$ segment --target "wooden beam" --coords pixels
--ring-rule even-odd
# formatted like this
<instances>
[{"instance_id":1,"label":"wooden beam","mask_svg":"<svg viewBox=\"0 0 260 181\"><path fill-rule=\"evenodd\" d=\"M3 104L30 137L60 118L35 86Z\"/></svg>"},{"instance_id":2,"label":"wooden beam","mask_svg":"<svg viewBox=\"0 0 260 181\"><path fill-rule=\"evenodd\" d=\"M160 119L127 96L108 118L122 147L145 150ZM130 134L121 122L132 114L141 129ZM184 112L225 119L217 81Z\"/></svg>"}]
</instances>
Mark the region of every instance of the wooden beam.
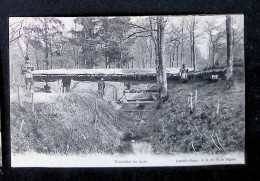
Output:
<instances>
[{"instance_id":1,"label":"wooden beam","mask_svg":"<svg viewBox=\"0 0 260 181\"><path fill-rule=\"evenodd\" d=\"M145 90L146 89L137 90L131 89L133 90L124 90L126 94L127 93L139 93L152 92L158 92L158 91L153 89L149 89Z\"/></svg>"},{"instance_id":2,"label":"wooden beam","mask_svg":"<svg viewBox=\"0 0 260 181\"><path fill-rule=\"evenodd\" d=\"M129 110L121 109L121 111L130 112L146 112L155 111L153 110Z\"/></svg>"},{"instance_id":3,"label":"wooden beam","mask_svg":"<svg viewBox=\"0 0 260 181\"><path fill-rule=\"evenodd\" d=\"M133 101L129 102L123 102L123 104L148 104L155 103L155 101Z\"/></svg>"}]
</instances>

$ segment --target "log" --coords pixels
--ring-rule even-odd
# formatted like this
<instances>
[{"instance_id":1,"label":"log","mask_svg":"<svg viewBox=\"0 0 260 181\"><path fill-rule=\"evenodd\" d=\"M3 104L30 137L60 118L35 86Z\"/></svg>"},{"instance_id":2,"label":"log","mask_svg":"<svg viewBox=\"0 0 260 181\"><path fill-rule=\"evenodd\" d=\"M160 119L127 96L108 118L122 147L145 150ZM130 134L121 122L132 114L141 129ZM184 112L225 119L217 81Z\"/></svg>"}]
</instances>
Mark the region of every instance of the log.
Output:
<instances>
[{"instance_id":1,"label":"log","mask_svg":"<svg viewBox=\"0 0 260 181\"><path fill-rule=\"evenodd\" d=\"M139 98L127 99L127 101L130 101L128 102L133 101L131 102L136 101L152 101L152 98L150 97L146 97L142 98Z\"/></svg>"},{"instance_id":2,"label":"log","mask_svg":"<svg viewBox=\"0 0 260 181\"><path fill-rule=\"evenodd\" d=\"M155 103L155 101L134 101L130 102L124 102L124 104L148 104Z\"/></svg>"},{"instance_id":3,"label":"log","mask_svg":"<svg viewBox=\"0 0 260 181\"><path fill-rule=\"evenodd\" d=\"M125 93L140 93L153 92L158 92L158 90L150 89L145 90L147 89L132 90L134 89L130 90L124 90Z\"/></svg>"}]
</instances>

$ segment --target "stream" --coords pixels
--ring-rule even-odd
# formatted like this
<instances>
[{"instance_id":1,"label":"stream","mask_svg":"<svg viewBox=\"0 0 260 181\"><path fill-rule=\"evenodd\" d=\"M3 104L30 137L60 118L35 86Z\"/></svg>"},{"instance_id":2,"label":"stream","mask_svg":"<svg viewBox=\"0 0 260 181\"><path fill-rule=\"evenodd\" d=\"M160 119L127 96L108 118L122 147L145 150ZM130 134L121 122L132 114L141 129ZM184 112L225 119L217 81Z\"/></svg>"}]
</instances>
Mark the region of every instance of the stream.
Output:
<instances>
[{"instance_id":1,"label":"stream","mask_svg":"<svg viewBox=\"0 0 260 181\"><path fill-rule=\"evenodd\" d=\"M151 143L147 141L138 141L132 140L130 141L123 141L123 143L119 150L118 149L119 154L128 154L132 155L145 154L153 154Z\"/></svg>"}]
</instances>

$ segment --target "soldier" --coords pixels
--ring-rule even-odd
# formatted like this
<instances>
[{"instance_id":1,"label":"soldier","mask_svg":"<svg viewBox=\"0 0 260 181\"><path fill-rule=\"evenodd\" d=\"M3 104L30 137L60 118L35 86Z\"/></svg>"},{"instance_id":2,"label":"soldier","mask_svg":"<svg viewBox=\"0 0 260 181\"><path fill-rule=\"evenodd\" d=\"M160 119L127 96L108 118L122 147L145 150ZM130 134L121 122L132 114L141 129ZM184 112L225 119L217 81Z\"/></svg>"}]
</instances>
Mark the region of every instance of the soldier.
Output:
<instances>
[{"instance_id":1,"label":"soldier","mask_svg":"<svg viewBox=\"0 0 260 181\"><path fill-rule=\"evenodd\" d=\"M187 75L188 69L185 69L185 64L183 64L181 69L180 70L179 74L180 76L180 83L185 82L183 81L187 81Z\"/></svg>"},{"instance_id":2,"label":"soldier","mask_svg":"<svg viewBox=\"0 0 260 181\"><path fill-rule=\"evenodd\" d=\"M47 82L46 81L46 85L44 87L44 91L47 93L51 93L51 90L49 89L51 89Z\"/></svg>"},{"instance_id":3,"label":"soldier","mask_svg":"<svg viewBox=\"0 0 260 181\"><path fill-rule=\"evenodd\" d=\"M103 98L104 95L105 83L103 78L101 78L101 79L98 83L98 89L99 95Z\"/></svg>"},{"instance_id":4,"label":"soldier","mask_svg":"<svg viewBox=\"0 0 260 181\"><path fill-rule=\"evenodd\" d=\"M130 82L126 82L126 84L124 81L125 88L126 86L125 90L130 90L131 86Z\"/></svg>"},{"instance_id":5,"label":"soldier","mask_svg":"<svg viewBox=\"0 0 260 181\"><path fill-rule=\"evenodd\" d=\"M22 65L21 70L22 72L21 73L23 76L25 80L26 88L27 89L29 82L30 84L30 91L31 89L31 88L34 84L32 74L32 70L33 72L34 68L31 64L29 60L29 57L27 56L25 56L25 63Z\"/></svg>"}]
</instances>

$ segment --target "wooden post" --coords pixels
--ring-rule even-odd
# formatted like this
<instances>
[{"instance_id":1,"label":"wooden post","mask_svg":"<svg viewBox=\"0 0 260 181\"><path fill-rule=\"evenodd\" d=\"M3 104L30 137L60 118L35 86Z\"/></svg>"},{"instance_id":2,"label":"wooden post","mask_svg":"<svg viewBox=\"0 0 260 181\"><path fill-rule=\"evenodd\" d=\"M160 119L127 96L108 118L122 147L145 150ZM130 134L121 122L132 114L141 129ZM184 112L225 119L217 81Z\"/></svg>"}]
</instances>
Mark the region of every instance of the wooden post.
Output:
<instances>
[{"instance_id":1,"label":"wooden post","mask_svg":"<svg viewBox=\"0 0 260 181\"><path fill-rule=\"evenodd\" d=\"M24 120L23 118L20 128L20 134L22 132L23 124L24 124Z\"/></svg>"},{"instance_id":2,"label":"wooden post","mask_svg":"<svg viewBox=\"0 0 260 181\"><path fill-rule=\"evenodd\" d=\"M197 103L197 90L195 90L195 106Z\"/></svg>"},{"instance_id":3,"label":"wooden post","mask_svg":"<svg viewBox=\"0 0 260 181\"><path fill-rule=\"evenodd\" d=\"M19 85L18 88L18 100L20 107L23 107L23 104L20 93L21 87L21 85Z\"/></svg>"},{"instance_id":4,"label":"wooden post","mask_svg":"<svg viewBox=\"0 0 260 181\"><path fill-rule=\"evenodd\" d=\"M63 77L62 80L63 85L63 89L65 89L64 92L70 92L71 78L69 77Z\"/></svg>"},{"instance_id":5,"label":"wooden post","mask_svg":"<svg viewBox=\"0 0 260 181\"><path fill-rule=\"evenodd\" d=\"M60 80L57 81L58 85L58 89L59 87L58 91L59 89L59 98L61 96L62 88Z\"/></svg>"},{"instance_id":6,"label":"wooden post","mask_svg":"<svg viewBox=\"0 0 260 181\"><path fill-rule=\"evenodd\" d=\"M97 100L96 98L94 107L95 109L95 119L94 117L95 121L94 119L94 124L98 123L98 110L97 110L98 108L97 104Z\"/></svg>"},{"instance_id":7,"label":"wooden post","mask_svg":"<svg viewBox=\"0 0 260 181\"><path fill-rule=\"evenodd\" d=\"M192 93L190 93L190 109L193 110L193 106Z\"/></svg>"},{"instance_id":8,"label":"wooden post","mask_svg":"<svg viewBox=\"0 0 260 181\"><path fill-rule=\"evenodd\" d=\"M32 99L32 112L34 112L34 92L31 93Z\"/></svg>"},{"instance_id":9,"label":"wooden post","mask_svg":"<svg viewBox=\"0 0 260 181\"><path fill-rule=\"evenodd\" d=\"M113 88L113 102L115 99L115 95L114 97L115 92Z\"/></svg>"},{"instance_id":10,"label":"wooden post","mask_svg":"<svg viewBox=\"0 0 260 181\"><path fill-rule=\"evenodd\" d=\"M219 98L218 96L217 107L217 112L216 112L218 115L219 111Z\"/></svg>"},{"instance_id":11,"label":"wooden post","mask_svg":"<svg viewBox=\"0 0 260 181\"><path fill-rule=\"evenodd\" d=\"M115 90L114 94L115 100L116 102L117 100L117 91L115 87L114 91Z\"/></svg>"}]
</instances>

